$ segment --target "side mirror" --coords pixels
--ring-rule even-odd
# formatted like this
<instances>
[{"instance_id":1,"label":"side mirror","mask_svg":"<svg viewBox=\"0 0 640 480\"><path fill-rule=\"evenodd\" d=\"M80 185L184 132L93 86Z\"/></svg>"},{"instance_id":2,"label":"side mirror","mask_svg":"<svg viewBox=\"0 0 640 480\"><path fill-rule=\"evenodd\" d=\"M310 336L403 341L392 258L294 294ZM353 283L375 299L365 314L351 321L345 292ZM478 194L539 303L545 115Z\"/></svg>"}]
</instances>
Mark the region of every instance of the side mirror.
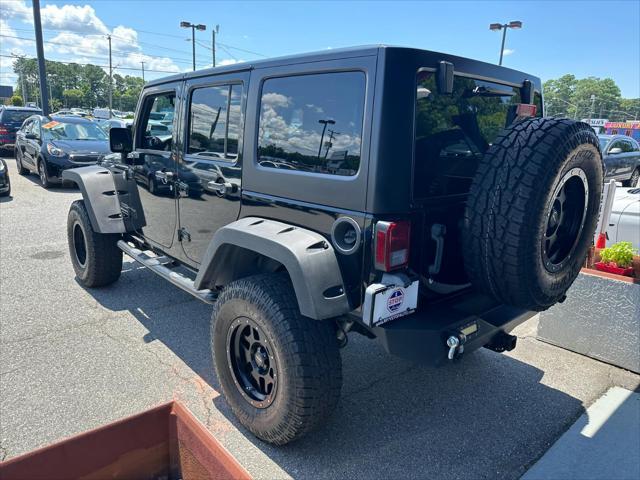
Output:
<instances>
[{"instance_id":1,"label":"side mirror","mask_svg":"<svg viewBox=\"0 0 640 480\"><path fill-rule=\"evenodd\" d=\"M130 152L133 150L132 139L132 134L129 128L114 127L110 129L109 134L110 150L115 153L121 153L125 154Z\"/></svg>"},{"instance_id":2,"label":"side mirror","mask_svg":"<svg viewBox=\"0 0 640 480\"><path fill-rule=\"evenodd\" d=\"M26 139L34 140L38 140L38 136L33 133L27 133L25 136Z\"/></svg>"},{"instance_id":3,"label":"side mirror","mask_svg":"<svg viewBox=\"0 0 640 480\"><path fill-rule=\"evenodd\" d=\"M622 149L618 147L613 147L615 148L610 149L608 153L608 154L613 155L622 153Z\"/></svg>"}]
</instances>

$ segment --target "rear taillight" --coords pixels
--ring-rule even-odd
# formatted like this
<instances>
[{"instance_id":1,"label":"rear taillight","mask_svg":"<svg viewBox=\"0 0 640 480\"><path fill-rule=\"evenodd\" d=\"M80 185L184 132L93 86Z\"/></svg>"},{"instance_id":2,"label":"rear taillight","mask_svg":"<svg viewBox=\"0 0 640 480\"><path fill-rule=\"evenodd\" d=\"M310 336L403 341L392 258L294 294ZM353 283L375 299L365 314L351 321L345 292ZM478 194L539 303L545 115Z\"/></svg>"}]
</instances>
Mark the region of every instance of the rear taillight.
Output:
<instances>
[{"instance_id":1,"label":"rear taillight","mask_svg":"<svg viewBox=\"0 0 640 480\"><path fill-rule=\"evenodd\" d=\"M408 266L410 246L410 222L406 221L399 221L397 222L377 222L375 230L375 269L388 272Z\"/></svg>"},{"instance_id":2,"label":"rear taillight","mask_svg":"<svg viewBox=\"0 0 640 480\"><path fill-rule=\"evenodd\" d=\"M0 135L5 135L9 134L9 132L4 126L0 126Z\"/></svg>"}]
</instances>

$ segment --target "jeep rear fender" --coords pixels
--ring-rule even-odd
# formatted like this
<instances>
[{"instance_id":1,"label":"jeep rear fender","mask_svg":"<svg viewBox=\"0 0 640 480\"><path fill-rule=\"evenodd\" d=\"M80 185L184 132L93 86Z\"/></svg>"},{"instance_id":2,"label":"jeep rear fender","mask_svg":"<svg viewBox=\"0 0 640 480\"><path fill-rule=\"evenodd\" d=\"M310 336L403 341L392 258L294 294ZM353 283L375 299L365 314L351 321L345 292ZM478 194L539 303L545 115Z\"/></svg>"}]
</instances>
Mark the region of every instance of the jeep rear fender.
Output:
<instances>
[{"instance_id":1,"label":"jeep rear fender","mask_svg":"<svg viewBox=\"0 0 640 480\"><path fill-rule=\"evenodd\" d=\"M250 268L245 268L247 264L255 262L258 258L265 257L279 263L287 270L293 285L301 313L309 318L324 319L341 315L351 311L345 291L338 263L332 246L318 233L276 221L252 217L246 217L223 227L215 233L204 256L200 269L195 280L195 289L211 288L223 285L239 277L235 272L250 273Z\"/></svg>"},{"instance_id":2,"label":"jeep rear fender","mask_svg":"<svg viewBox=\"0 0 640 480\"><path fill-rule=\"evenodd\" d=\"M96 165L70 169L62 171L62 178L75 183L80 190L93 228L98 233L124 233L144 226L145 222L134 179L127 179L122 175L114 175L109 169ZM124 217L123 212L128 212Z\"/></svg>"}]
</instances>

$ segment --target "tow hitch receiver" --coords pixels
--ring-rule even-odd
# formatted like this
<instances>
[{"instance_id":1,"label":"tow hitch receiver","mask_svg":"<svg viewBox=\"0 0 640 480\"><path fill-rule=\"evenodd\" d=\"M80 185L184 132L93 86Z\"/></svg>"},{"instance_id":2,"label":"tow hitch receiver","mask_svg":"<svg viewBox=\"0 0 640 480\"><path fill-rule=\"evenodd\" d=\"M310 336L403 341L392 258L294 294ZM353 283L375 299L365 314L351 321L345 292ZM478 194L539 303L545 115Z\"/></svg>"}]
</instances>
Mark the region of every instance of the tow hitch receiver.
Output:
<instances>
[{"instance_id":1,"label":"tow hitch receiver","mask_svg":"<svg viewBox=\"0 0 640 480\"><path fill-rule=\"evenodd\" d=\"M501 332L493 338L486 346L484 347L499 353L506 351L512 351L516 346L517 341L517 337L513 335L508 334L504 332Z\"/></svg>"}]
</instances>

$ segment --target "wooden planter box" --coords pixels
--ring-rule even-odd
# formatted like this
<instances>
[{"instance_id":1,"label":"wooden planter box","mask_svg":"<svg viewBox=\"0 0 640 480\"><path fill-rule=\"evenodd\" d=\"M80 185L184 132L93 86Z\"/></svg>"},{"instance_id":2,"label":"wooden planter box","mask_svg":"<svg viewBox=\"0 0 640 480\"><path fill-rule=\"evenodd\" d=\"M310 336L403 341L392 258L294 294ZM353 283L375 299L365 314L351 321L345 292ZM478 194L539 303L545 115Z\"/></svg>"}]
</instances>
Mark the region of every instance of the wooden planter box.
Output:
<instances>
[{"instance_id":1,"label":"wooden planter box","mask_svg":"<svg viewBox=\"0 0 640 480\"><path fill-rule=\"evenodd\" d=\"M640 258L636 257L633 262L637 278L627 277L585 268L581 272L573 285L568 291L566 300L541 313L538 331L538 339L635 372L640 374L640 273ZM599 261L597 254L591 257L591 261Z\"/></svg>"},{"instance_id":2,"label":"wooden planter box","mask_svg":"<svg viewBox=\"0 0 640 480\"><path fill-rule=\"evenodd\" d=\"M86 479L215 479L250 479L249 475L211 434L187 409L177 402L171 402L141 413L75 436L57 443L0 463L0 480Z\"/></svg>"}]
</instances>

